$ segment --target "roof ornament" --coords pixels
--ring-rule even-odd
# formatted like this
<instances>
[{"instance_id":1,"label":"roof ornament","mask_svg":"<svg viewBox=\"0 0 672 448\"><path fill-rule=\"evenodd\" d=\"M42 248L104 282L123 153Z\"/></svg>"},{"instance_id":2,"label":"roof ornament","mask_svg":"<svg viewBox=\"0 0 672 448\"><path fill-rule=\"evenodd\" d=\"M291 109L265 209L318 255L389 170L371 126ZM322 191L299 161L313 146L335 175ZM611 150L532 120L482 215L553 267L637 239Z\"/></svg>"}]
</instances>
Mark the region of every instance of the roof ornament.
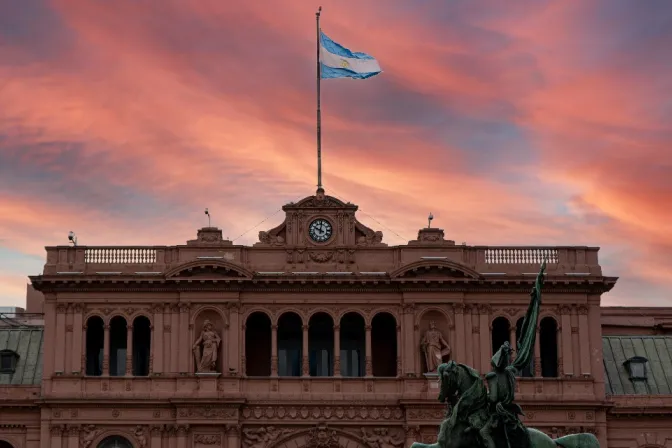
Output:
<instances>
[{"instance_id":1,"label":"roof ornament","mask_svg":"<svg viewBox=\"0 0 672 448\"><path fill-rule=\"evenodd\" d=\"M208 207L207 209L206 207L204 212L206 216L207 214L208 220L208 227L211 227L211 217Z\"/></svg>"},{"instance_id":2,"label":"roof ornament","mask_svg":"<svg viewBox=\"0 0 672 448\"><path fill-rule=\"evenodd\" d=\"M430 211L428 218L428 228L431 228L431 222L434 218L432 213Z\"/></svg>"}]
</instances>

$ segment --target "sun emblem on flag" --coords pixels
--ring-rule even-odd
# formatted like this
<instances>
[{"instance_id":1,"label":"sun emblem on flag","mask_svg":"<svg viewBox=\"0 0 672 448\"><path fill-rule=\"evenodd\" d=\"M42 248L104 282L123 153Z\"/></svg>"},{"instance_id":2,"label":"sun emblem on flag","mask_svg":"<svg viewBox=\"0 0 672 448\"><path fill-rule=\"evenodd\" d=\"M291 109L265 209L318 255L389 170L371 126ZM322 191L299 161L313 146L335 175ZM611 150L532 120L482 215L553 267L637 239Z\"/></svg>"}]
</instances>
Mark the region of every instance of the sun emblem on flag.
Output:
<instances>
[{"instance_id":1,"label":"sun emblem on flag","mask_svg":"<svg viewBox=\"0 0 672 448\"><path fill-rule=\"evenodd\" d=\"M349 66L349 64L347 60L343 59L341 59L341 64L340 64L342 68L348 68Z\"/></svg>"}]
</instances>

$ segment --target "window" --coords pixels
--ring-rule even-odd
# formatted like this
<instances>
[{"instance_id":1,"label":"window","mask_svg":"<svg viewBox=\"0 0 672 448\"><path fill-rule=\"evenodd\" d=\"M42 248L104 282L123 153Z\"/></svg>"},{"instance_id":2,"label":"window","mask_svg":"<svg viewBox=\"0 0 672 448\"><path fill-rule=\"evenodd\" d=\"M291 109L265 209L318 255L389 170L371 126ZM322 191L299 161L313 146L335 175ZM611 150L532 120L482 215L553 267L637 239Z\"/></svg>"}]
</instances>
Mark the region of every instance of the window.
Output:
<instances>
[{"instance_id":1,"label":"window","mask_svg":"<svg viewBox=\"0 0 672 448\"><path fill-rule=\"evenodd\" d=\"M19 356L15 351L4 349L6 350L0 350L0 373L14 373Z\"/></svg>"},{"instance_id":2,"label":"window","mask_svg":"<svg viewBox=\"0 0 672 448\"><path fill-rule=\"evenodd\" d=\"M624 362L624 365L628 371L629 376L630 380L647 380L646 362L648 362L647 358L639 356L635 356L630 358Z\"/></svg>"}]
</instances>

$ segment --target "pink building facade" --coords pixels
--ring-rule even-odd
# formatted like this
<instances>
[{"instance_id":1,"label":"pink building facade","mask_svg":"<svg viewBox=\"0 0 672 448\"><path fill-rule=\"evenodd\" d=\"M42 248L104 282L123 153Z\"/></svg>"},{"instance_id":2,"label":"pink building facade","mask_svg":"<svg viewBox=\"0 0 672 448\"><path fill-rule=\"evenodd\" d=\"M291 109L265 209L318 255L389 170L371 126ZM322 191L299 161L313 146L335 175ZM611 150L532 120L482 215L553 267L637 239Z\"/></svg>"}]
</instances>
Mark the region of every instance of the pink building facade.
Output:
<instances>
[{"instance_id":1,"label":"pink building facade","mask_svg":"<svg viewBox=\"0 0 672 448\"><path fill-rule=\"evenodd\" d=\"M32 308L41 307L45 324L12 320L0 326L0 448L140 448L403 447L416 440L434 441L445 407L438 403L433 356L464 362L486 374L493 351L506 340L514 343L539 264L546 257L548 266L534 360L518 381L517 398L526 412L525 423L555 436L578 431L594 432L604 448L672 447L672 309L600 308L601 295L615 286L617 279L603 274L595 247L496 247L457 245L436 228L419 229L418 239L394 248L383 243L382 234L358 222L356 206L318 192L313 196L284 206L285 218L277 227L259 233L259 242L251 246L233 245L218 228L205 227L186 245L153 247L48 246L43 274L31 277L32 287L45 297L41 304L32 291Z\"/></svg>"}]
</instances>

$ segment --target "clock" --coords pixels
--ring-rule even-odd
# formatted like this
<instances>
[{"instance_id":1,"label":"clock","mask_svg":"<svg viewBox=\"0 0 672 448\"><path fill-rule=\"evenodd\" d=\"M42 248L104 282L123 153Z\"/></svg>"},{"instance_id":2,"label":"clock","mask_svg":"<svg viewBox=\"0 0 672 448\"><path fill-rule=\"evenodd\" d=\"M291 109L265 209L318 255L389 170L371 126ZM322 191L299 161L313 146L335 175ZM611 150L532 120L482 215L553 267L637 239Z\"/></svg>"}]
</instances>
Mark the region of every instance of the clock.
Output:
<instances>
[{"instance_id":1,"label":"clock","mask_svg":"<svg viewBox=\"0 0 672 448\"><path fill-rule=\"evenodd\" d=\"M309 235L313 241L320 243L326 241L330 239L332 235L332 227L329 221L322 219L315 219L309 226Z\"/></svg>"}]
</instances>

